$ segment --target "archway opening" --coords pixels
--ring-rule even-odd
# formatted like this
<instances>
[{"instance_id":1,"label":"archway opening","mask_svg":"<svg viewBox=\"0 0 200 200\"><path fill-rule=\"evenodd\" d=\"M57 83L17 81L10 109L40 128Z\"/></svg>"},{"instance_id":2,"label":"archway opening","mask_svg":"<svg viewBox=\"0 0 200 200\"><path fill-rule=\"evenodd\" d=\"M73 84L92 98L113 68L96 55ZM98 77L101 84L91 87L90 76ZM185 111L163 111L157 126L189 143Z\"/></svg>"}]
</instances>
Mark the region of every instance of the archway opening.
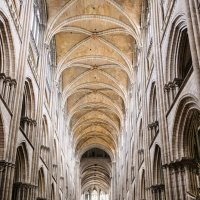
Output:
<instances>
[{"instance_id":1,"label":"archway opening","mask_svg":"<svg viewBox=\"0 0 200 200\"><path fill-rule=\"evenodd\" d=\"M84 153L81 158L80 167L80 173L82 178L81 181L82 199L85 200L105 200L109 199L109 197L111 190L111 159L109 155L104 150L97 148L92 148Z\"/></svg>"}]
</instances>

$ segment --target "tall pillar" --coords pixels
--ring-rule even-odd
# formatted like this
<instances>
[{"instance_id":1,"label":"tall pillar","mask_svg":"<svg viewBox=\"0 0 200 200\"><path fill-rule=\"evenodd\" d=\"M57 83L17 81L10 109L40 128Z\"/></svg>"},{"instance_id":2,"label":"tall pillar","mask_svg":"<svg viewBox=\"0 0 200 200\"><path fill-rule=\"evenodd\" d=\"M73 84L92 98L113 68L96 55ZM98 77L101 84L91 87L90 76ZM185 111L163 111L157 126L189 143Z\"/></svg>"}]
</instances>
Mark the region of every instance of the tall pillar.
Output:
<instances>
[{"instance_id":1,"label":"tall pillar","mask_svg":"<svg viewBox=\"0 0 200 200\"><path fill-rule=\"evenodd\" d=\"M76 197L75 195L76 200L80 200L81 195L81 191L80 176L80 161L78 160L76 160L76 165L75 170L76 168L75 175L75 179L76 181L75 182L76 194L75 193Z\"/></svg>"},{"instance_id":2,"label":"tall pillar","mask_svg":"<svg viewBox=\"0 0 200 200\"><path fill-rule=\"evenodd\" d=\"M159 12L160 6L158 1L152 1L152 17L154 33L153 36L153 49L155 57L155 67L157 79L157 93L159 97L158 100L158 108L159 114L158 112L159 120L159 127L160 131L159 132L161 140L161 144L163 148L161 149L161 153L162 161L164 164L170 162L171 158L170 149L170 144L168 135L168 131L166 118L165 113L166 113L165 94L163 89L165 85L164 80L164 75L162 58L162 54L160 46L161 42L161 35L160 31L162 27L160 26L159 21ZM171 183L166 178L165 182L166 190L167 188L166 195L166 199L168 200L172 200L170 195L171 193Z\"/></svg>"},{"instance_id":3,"label":"tall pillar","mask_svg":"<svg viewBox=\"0 0 200 200\"><path fill-rule=\"evenodd\" d=\"M27 15L27 16L24 20L22 26L22 33L21 42L22 40L19 58L17 76L16 80L17 84L16 89L16 95L14 103L13 114L12 119L10 123L11 124L9 132L8 138L10 138L7 145L7 149L5 157L6 157L8 165L5 168L5 170L3 174L1 186L2 186L3 190L0 195L0 200L10 200L12 195L12 191L14 174L14 164L16 157L16 144L17 140L16 140L19 130L20 118L19 118L21 111L23 94L25 75L25 69L27 61L27 57L29 45L30 31L30 22L33 6L33 0L28 0L30 1L24 1L25 6L24 7L24 11Z\"/></svg>"}]
</instances>

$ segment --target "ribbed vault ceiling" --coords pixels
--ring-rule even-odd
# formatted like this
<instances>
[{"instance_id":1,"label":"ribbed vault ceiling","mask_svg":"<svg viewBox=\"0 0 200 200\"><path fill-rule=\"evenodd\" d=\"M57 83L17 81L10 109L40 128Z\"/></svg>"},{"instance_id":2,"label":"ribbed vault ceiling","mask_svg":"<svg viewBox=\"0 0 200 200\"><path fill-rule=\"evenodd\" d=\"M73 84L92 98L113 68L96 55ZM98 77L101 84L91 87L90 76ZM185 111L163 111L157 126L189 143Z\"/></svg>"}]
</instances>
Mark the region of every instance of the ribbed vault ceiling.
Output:
<instances>
[{"instance_id":1,"label":"ribbed vault ceiling","mask_svg":"<svg viewBox=\"0 0 200 200\"><path fill-rule=\"evenodd\" d=\"M62 80L63 94L62 92L63 102L68 114L68 124L73 135L75 150L79 155L87 150L91 147L101 147L114 156L117 147L121 126L123 124L125 111L127 108L127 98L128 90L133 80L134 74L134 61L135 57L134 52L139 40L139 30L141 6L141 0L73 0L69 1L65 0L47 0L49 17L49 22L47 36L47 44L54 36L56 42L57 64L57 70L56 75L57 81Z\"/></svg>"}]
</instances>

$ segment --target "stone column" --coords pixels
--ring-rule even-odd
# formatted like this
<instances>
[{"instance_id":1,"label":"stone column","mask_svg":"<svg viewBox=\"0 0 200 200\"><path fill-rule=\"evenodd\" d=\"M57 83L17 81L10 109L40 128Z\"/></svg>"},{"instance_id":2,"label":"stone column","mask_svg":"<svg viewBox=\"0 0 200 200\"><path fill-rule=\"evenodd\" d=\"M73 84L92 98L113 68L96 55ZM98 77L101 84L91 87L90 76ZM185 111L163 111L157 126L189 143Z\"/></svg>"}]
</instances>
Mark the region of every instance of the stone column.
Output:
<instances>
[{"instance_id":1,"label":"stone column","mask_svg":"<svg viewBox=\"0 0 200 200\"><path fill-rule=\"evenodd\" d=\"M2 96L3 92L3 85L5 78L6 77L4 73L0 73L0 93Z\"/></svg>"},{"instance_id":2,"label":"stone column","mask_svg":"<svg viewBox=\"0 0 200 200\"><path fill-rule=\"evenodd\" d=\"M10 85L10 89L11 87L9 96L8 101L8 105L11 110L13 109L13 101L15 96L15 92L16 86L17 83L15 79L12 79Z\"/></svg>"},{"instance_id":3,"label":"stone column","mask_svg":"<svg viewBox=\"0 0 200 200\"><path fill-rule=\"evenodd\" d=\"M162 58L162 54L160 46L161 42L161 31L160 33L161 28L158 22L159 17L158 12L159 14L159 5L158 1L152 1L152 7L153 27L154 31L153 38L153 49L155 57L155 65L157 80L157 93L159 97L158 100L159 120L159 133L162 147L161 152L162 161L164 164L170 162L171 158L170 149L170 144L168 135L168 131L166 117L165 112L166 114L167 107L166 109L164 89L163 91L163 89L165 85L164 80L164 75ZM173 200L177 198L171 198L170 193L171 195L170 187L171 189L171 184L172 183L168 182L168 179L164 179L165 183L164 183L167 189L166 192L166 199L169 200Z\"/></svg>"},{"instance_id":4,"label":"stone column","mask_svg":"<svg viewBox=\"0 0 200 200\"><path fill-rule=\"evenodd\" d=\"M5 101L7 104L8 106L8 100L10 91L10 87L11 79L10 77L5 77L7 78L3 81L5 81L5 85L3 97Z\"/></svg>"},{"instance_id":5,"label":"stone column","mask_svg":"<svg viewBox=\"0 0 200 200\"><path fill-rule=\"evenodd\" d=\"M80 200L81 195L81 191L80 176L80 161L78 160L76 160L76 164L75 169L76 169L75 174L75 181L76 179L75 184L75 188L77 188L76 193L76 197L75 195L76 199L76 200Z\"/></svg>"},{"instance_id":6,"label":"stone column","mask_svg":"<svg viewBox=\"0 0 200 200\"><path fill-rule=\"evenodd\" d=\"M33 0L29 0L24 2L24 8L23 12L27 15L22 24L21 47L19 55L19 59L16 80L17 81L16 94L17 94L14 100L13 114L12 117L10 124L10 128L8 138L10 138L7 144L7 150L5 154L5 156L7 159L8 163L15 163L16 156L16 152L17 148L16 149L17 136L19 131L20 119L19 117L21 113L23 95L25 76L25 70L27 61L27 57L29 45L30 31L30 22L33 6ZM2 194L1 192L1 195L0 200L10 200L12 195L12 190L14 174L14 170L12 166L14 164L9 164L6 168L3 179L4 181L4 189Z\"/></svg>"},{"instance_id":7,"label":"stone column","mask_svg":"<svg viewBox=\"0 0 200 200\"><path fill-rule=\"evenodd\" d=\"M12 173L13 170L14 172L14 164L6 162L7 161L0 161L0 199L3 200L4 200L4 194L8 192L12 193L12 186L11 188L7 187L6 182L7 184L6 180L10 178L10 176Z\"/></svg>"}]
</instances>

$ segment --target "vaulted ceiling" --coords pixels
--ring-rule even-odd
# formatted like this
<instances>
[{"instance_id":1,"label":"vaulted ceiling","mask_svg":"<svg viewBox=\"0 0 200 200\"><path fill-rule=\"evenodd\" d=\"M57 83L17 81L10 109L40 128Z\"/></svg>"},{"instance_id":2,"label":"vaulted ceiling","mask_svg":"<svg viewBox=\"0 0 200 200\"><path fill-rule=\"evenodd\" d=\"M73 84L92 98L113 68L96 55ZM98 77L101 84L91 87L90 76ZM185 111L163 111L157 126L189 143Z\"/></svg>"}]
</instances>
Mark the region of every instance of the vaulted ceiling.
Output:
<instances>
[{"instance_id":1,"label":"vaulted ceiling","mask_svg":"<svg viewBox=\"0 0 200 200\"><path fill-rule=\"evenodd\" d=\"M68 115L68 122L70 129L72 135L73 133L75 151L80 154L93 147L99 147L108 152L113 157L117 148L119 134L123 123L127 106L127 96L129 88L134 78L135 50L139 42L140 32L140 22L141 4L142 0L47 0L47 6L49 18L47 37L48 43L54 36L56 42L57 64L57 80L62 80L62 85L63 91L62 95L64 104Z\"/></svg>"}]
</instances>

